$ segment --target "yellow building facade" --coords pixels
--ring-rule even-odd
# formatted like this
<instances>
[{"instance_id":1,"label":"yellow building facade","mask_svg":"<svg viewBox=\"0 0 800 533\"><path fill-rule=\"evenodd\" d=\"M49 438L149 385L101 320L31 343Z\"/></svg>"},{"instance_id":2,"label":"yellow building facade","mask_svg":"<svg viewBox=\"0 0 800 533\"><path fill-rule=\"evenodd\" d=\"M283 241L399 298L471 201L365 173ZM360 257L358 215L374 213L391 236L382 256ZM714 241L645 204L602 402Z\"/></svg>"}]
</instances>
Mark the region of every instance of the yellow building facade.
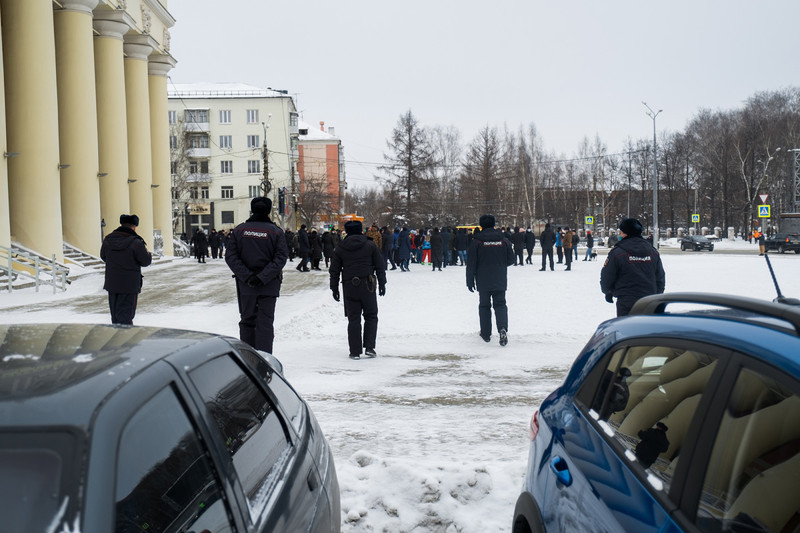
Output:
<instances>
[{"instance_id":1,"label":"yellow building facade","mask_svg":"<svg viewBox=\"0 0 800 533\"><path fill-rule=\"evenodd\" d=\"M64 243L98 256L103 236L117 228L120 215L134 213L140 218L139 232L151 250L173 255L168 141L167 74L176 63L170 54L169 30L176 22L167 10L167 0L0 0L0 45L3 49L0 64L0 142L4 156L0 162L0 246L20 245L62 262Z\"/></svg>"}]
</instances>

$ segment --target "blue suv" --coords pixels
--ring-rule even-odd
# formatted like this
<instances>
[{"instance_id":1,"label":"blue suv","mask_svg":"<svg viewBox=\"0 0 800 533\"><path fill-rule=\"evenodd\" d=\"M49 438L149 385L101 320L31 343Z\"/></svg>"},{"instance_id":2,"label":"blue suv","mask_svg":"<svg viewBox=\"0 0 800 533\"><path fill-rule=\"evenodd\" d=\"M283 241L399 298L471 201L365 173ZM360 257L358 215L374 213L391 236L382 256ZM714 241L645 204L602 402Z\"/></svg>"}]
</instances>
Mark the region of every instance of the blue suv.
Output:
<instances>
[{"instance_id":1,"label":"blue suv","mask_svg":"<svg viewBox=\"0 0 800 533\"><path fill-rule=\"evenodd\" d=\"M601 532L754 531L800 531L800 306L738 297L705 294L673 293L642 298L633 309L630 316L602 323L572 366L563 384L545 400L532 418L529 463L522 493L515 506L513 533L581 531Z\"/></svg>"}]
</instances>

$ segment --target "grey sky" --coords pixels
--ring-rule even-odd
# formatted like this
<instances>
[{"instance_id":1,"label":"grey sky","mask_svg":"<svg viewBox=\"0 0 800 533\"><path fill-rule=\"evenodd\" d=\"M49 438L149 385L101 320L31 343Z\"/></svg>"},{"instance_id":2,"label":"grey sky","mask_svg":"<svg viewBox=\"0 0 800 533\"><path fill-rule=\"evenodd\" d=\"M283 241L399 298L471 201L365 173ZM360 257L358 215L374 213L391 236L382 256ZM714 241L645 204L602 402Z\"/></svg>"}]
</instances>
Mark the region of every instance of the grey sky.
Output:
<instances>
[{"instance_id":1,"label":"grey sky","mask_svg":"<svg viewBox=\"0 0 800 533\"><path fill-rule=\"evenodd\" d=\"M170 76L177 83L234 81L287 90L295 96L303 120L315 126L322 120L342 138L347 162L347 178L351 186L371 185L376 166L383 162L386 141L402 113L410 109L424 126L456 126L465 144L485 125L514 130L534 122L547 149L573 156L584 136L600 136L611 152L620 151L626 139L652 137L652 123L641 100L664 112L657 119L658 132L681 130L700 108L732 109L757 92L800 84L798 61L800 50L800 0L673 0L656 2L643 0L495 0L405 0L399 3L380 0L293 1L237 0L170 0L168 9L178 21L172 31L172 53L179 63Z\"/></svg>"}]
</instances>

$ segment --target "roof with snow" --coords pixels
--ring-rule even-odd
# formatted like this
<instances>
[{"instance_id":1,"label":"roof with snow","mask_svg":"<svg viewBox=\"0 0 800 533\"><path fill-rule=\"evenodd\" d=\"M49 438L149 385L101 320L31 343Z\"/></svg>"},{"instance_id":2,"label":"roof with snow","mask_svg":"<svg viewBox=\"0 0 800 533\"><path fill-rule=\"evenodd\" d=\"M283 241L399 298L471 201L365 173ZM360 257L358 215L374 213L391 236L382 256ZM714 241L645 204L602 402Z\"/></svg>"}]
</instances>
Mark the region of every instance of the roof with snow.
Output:
<instances>
[{"instance_id":1,"label":"roof with snow","mask_svg":"<svg viewBox=\"0 0 800 533\"><path fill-rule=\"evenodd\" d=\"M274 90L270 88L265 89L258 87L241 83L225 82L218 83L206 82L201 82L197 83L179 84L171 83L168 86L168 97L173 98L241 98L264 97L285 97L290 98L288 91L282 90Z\"/></svg>"},{"instance_id":2,"label":"roof with snow","mask_svg":"<svg viewBox=\"0 0 800 533\"><path fill-rule=\"evenodd\" d=\"M340 141L339 137L330 134L305 122L301 121L297 124L300 131L307 130L307 134L299 134L299 141Z\"/></svg>"}]
</instances>

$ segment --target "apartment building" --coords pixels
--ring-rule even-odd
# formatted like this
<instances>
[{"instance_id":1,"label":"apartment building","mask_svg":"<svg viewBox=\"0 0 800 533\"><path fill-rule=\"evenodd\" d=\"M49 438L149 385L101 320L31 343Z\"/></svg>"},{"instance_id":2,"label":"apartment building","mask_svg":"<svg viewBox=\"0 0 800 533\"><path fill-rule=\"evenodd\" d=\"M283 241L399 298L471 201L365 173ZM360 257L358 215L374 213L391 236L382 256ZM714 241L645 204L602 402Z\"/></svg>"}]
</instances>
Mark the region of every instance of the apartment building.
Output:
<instances>
[{"instance_id":1,"label":"apartment building","mask_svg":"<svg viewBox=\"0 0 800 533\"><path fill-rule=\"evenodd\" d=\"M140 217L139 232L150 248L172 255L172 223L167 125L167 74L176 63L169 53L170 43L169 29L176 22L167 10L167 0L0 0L0 24L2 55L0 66L0 143L4 157L0 158L0 247L7 249L14 243L61 262L65 242L94 255L98 255L103 236L117 227L120 214L135 213Z\"/></svg>"},{"instance_id":2,"label":"apartment building","mask_svg":"<svg viewBox=\"0 0 800 533\"><path fill-rule=\"evenodd\" d=\"M340 138L336 136L333 126L325 132L325 123L321 121L318 128L301 121L299 125L299 153L298 172L300 183L299 204L306 215L307 220L314 226L318 223L339 225L338 216L344 213L344 202L346 185L344 167L343 147Z\"/></svg>"},{"instance_id":3,"label":"apartment building","mask_svg":"<svg viewBox=\"0 0 800 533\"><path fill-rule=\"evenodd\" d=\"M273 219L284 228L295 227L296 219L292 203L285 202L283 212L279 208L279 197L290 197L296 194L298 184L296 170L298 158L298 115L294 101L285 90L264 89L239 83L194 83L171 85L168 90L168 112L173 210L175 233L189 238L198 229L229 229L249 218L250 199L257 196L269 196L273 201Z\"/></svg>"}]
</instances>

